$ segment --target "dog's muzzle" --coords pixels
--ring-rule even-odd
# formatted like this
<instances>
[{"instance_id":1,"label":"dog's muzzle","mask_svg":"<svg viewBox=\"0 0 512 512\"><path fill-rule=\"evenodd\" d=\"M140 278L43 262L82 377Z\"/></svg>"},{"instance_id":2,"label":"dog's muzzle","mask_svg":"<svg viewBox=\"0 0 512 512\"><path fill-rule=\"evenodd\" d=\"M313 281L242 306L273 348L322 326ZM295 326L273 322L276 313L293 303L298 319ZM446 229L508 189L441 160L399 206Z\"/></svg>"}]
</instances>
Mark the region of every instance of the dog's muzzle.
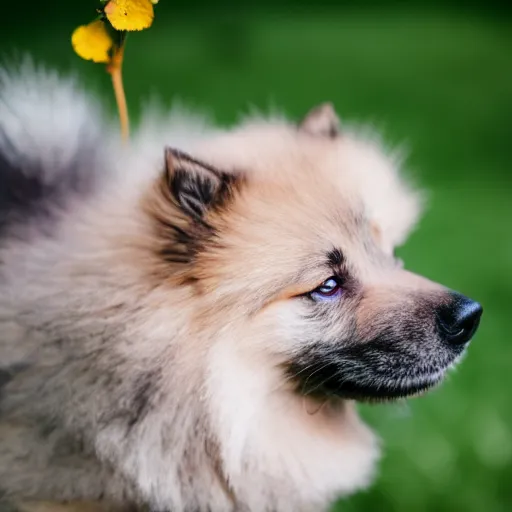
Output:
<instances>
[{"instance_id":1,"label":"dog's muzzle","mask_svg":"<svg viewBox=\"0 0 512 512\"><path fill-rule=\"evenodd\" d=\"M302 394L339 397L360 400L387 400L400 398L421 393L435 386L441 382L446 372L457 363L478 327L483 310L480 304L456 292L445 292L427 301L423 298L408 301L392 315L387 315L387 323L383 322L381 314L375 313L375 328L370 337L354 338L333 343L319 342L310 346L293 359L288 366L287 373L297 382L297 391Z\"/></svg>"}]
</instances>

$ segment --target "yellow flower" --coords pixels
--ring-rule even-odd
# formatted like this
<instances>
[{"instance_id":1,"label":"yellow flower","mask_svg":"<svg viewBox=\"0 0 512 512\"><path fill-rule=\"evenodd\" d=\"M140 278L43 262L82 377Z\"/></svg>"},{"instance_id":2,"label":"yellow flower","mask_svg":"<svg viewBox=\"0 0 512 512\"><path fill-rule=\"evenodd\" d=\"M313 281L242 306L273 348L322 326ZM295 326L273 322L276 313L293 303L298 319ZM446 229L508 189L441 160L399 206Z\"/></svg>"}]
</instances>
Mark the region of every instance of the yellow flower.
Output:
<instances>
[{"instance_id":1,"label":"yellow flower","mask_svg":"<svg viewBox=\"0 0 512 512\"><path fill-rule=\"evenodd\" d=\"M123 31L136 31L145 29L151 26L154 17L153 4L151 0L110 0L105 7L104 11L109 21L116 30Z\"/></svg>"},{"instance_id":2,"label":"yellow flower","mask_svg":"<svg viewBox=\"0 0 512 512\"><path fill-rule=\"evenodd\" d=\"M98 63L108 63L110 60L109 52L113 44L112 40L104 25L103 21L98 20L86 25L79 26L72 34L72 45L76 53L85 60L91 60Z\"/></svg>"}]
</instances>

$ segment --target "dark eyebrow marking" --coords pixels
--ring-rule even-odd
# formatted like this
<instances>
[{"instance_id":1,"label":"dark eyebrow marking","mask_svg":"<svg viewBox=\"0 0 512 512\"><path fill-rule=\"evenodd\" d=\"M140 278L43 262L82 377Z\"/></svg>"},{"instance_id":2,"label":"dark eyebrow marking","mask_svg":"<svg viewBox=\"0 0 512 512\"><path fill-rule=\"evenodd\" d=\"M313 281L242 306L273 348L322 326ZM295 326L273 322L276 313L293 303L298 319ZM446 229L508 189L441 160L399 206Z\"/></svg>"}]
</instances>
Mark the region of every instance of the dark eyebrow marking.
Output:
<instances>
[{"instance_id":1,"label":"dark eyebrow marking","mask_svg":"<svg viewBox=\"0 0 512 512\"><path fill-rule=\"evenodd\" d=\"M344 258L343 254L340 249L334 248L336 249L331 250L327 255L328 260L330 265L338 267L343 265L344 261Z\"/></svg>"}]
</instances>

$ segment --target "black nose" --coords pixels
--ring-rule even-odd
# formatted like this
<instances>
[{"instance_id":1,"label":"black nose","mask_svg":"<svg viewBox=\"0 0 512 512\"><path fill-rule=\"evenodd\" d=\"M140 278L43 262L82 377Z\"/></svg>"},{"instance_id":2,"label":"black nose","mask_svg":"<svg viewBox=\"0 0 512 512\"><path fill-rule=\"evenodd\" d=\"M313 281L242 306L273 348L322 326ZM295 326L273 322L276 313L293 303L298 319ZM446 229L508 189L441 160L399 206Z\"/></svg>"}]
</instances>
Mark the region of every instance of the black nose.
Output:
<instances>
[{"instance_id":1,"label":"black nose","mask_svg":"<svg viewBox=\"0 0 512 512\"><path fill-rule=\"evenodd\" d=\"M478 327L483 310L480 304L462 295L456 293L452 293L450 302L439 307L437 312L438 326L443 337L451 344L464 344L470 340Z\"/></svg>"}]
</instances>

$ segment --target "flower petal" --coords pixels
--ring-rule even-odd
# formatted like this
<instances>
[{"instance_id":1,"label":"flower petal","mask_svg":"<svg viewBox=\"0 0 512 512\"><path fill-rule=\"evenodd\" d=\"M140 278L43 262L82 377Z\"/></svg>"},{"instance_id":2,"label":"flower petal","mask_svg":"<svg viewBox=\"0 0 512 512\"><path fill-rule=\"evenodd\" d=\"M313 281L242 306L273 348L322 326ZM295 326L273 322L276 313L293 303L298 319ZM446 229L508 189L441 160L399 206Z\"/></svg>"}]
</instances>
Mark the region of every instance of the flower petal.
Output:
<instances>
[{"instance_id":1,"label":"flower petal","mask_svg":"<svg viewBox=\"0 0 512 512\"><path fill-rule=\"evenodd\" d=\"M86 60L91 60L98 63L108 63L110 60L109 52L112 47L113 42L102 20L97 20L87 25L83 25L76 28L72 35L71 40L74 51L81 57Z\"/></svg>"},{"instance_id":2,"label":"flower petal","mask_svg":"<svg viewBox=\"0 0 512 512\"><path fill-rule=\"evenodd\" d=\"M110 0L105 7L104 11L109 21L116 30L125 31L136 31L145 29L150 27L153 21L154 15L153 5L151 0Z\"/></svg>"}]
</instances>

